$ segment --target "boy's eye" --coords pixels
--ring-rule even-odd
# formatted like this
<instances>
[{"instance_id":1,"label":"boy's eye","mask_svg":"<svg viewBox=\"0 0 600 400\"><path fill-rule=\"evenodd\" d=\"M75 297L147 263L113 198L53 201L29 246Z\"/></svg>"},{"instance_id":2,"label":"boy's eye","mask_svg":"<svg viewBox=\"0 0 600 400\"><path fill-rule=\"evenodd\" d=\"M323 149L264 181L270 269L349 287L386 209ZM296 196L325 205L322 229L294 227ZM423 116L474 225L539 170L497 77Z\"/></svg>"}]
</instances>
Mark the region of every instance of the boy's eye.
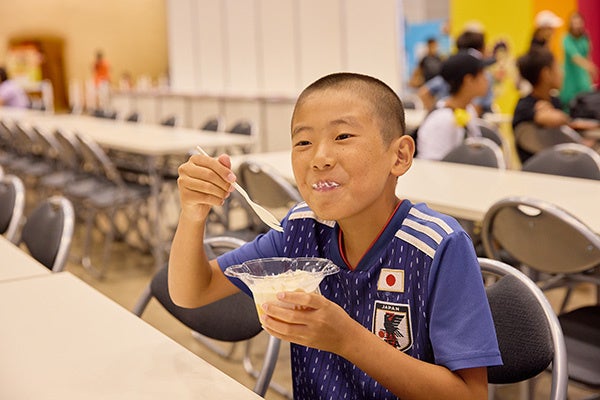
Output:
<instances>
[{"instance_id":1,"label":"boy's eye","mask_svg":"<svg viewBox=\"0 0 600 400\"><path fill-rule=\"evenodd\" d=\"M297 142L293 145L296 146L306 146L310 144L310 142L306 140L301 140Z\"/></svg>"},{"instance_id":2,"label":"boy's eye","mask_svg":"<svg viewBox=\"0 0 600 400\"><path fill-rule=\"evenodd\" d=\"M342 140L347 139L352 137L354 135L352 135L348 133L343 133L336 136L336 140Z\"/></svg>"}]
</instances>

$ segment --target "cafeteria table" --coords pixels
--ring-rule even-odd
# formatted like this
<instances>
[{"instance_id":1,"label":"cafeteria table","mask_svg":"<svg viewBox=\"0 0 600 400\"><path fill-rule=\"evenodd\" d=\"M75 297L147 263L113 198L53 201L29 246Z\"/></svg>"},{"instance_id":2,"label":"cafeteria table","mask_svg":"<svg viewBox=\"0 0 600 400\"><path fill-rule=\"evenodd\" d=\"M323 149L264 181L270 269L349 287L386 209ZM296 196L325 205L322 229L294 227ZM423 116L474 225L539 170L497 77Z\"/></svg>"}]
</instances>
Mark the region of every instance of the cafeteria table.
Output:
<instances>
[{"instance_id":1,"label":"cafeteria table","mask_svg":"<svg viewBox=\"0 0 600 400\"><path fill-rule=\"evenodd\" d=\"M4 281L17 280L31 277L48 275L51 273L49 269L34 259L22 249L21 249L9 241L4 237L0 235L0 282Z\"/></svg>"},{"instance_id":2,"label":"cafeteria table","mask_svg":"<svg viewBox=\"0 0 600 400\"><path fill-rule=\"evenodd\" d=\"M396 193L401 198L406 198L414 202L425 202L433 209L458 218L474 221L481 221L487 211L496 201L509 196L526 196L546 201L561 207L578 218L600 235L600 213L599 209L600 183L594 180L566 177L513 170L504 170L461 164L415 159L412 166L407 173L398 179ZM293 183L294 179L289 151L258 153L231 158L234 169L244 160L249 159L263 163L273 168L286 179Z\"/></svg>"},{"instance_id":3,"label":"cafeteria table","mask_svg":"<svg viewBox=\"0 0 600 400\"><path fill-rule=\"evenodd\" d=\"M128 400L139 399L149 400L179 399L261 399L258 395L200 358L68 272L61 272L11 281L0 281L0 398L15 400L44 399ZM24 268L27 262L19 262Z\"/></svg>"}]
</instances>

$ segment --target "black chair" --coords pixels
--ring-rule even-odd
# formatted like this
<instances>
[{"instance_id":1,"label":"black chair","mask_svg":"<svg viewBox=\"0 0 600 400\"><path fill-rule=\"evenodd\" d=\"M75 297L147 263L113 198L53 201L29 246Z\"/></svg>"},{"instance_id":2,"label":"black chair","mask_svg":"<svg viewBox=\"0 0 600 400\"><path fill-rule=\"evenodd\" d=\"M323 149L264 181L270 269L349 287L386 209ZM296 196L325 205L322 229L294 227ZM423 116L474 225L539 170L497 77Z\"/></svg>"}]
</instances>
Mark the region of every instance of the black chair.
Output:
<instances>
[{"instance_id":1,"label":"black chair","mask_svg":"<svg viewBox=\"0 0 600 400\"><path fill-rule=\"evenodd\" d=\"M600 180L600 154L584 145L573 143L566 143L553 146L539 152L527 160L522 167L523 171L582 178Z\"/></svg>"},{"instance_id":2,"label":"black chair","mask_svg":"<svg viewBox=\"0 0 600 400\"><path fill-rule=\"evenodd\" d=\"M236 134L246 135L251 137L256 141L258 133L256 126L253 122L245 119L240 119L231 125L225 132ZM234 152L239 149L243 154L245 154L252 152L254 145L252 144L242 146L235 146L228 149L229 152Z\"/></svg>"},{"instance_id":3,"label":"black chair","mask_svg":"<svg viewBox=\"0 0 600 400\"><path fill-rule=\"evenodd\" d=\"M514 130L515 142L521 161L525 162L530 156L543 150L559 144L568 143L582 143L582 137L576 131L565 125L558 127L542 127L532 122L523 122L516 126Z\"/></svg>"},{"instance_id":4,"label":"black chair","mask_svg":"<svg viewBox=\"0 0 600 400\"><path fill-rule=\"evenodd\" d=\"M137 234L136 245L146 250L143 246L149 246L150 241L146 234L140 230L144 221L148 222L146 202L150 195L150 186L124 181L119 172L102 148L94 141L83 135L75 134L80 155L84 162L84 169L88 171L88 178L76 182L70 185L65 189L65 193L72 201L78 205L78 209L86 223L86 232L83 246L82 265L99 278L103 278L110 255L110 249L115 238L122 238L127 239L128 234ZM92 233L96 220L99 215L104 215L108 226L106 228L101 266L98 268L93 265L91 257L92 243ZM118 211L122 211L121 218L116 218Z\"/></svg>"},{"instance_id":5,"label":"black chair","mask_svg":"<svg viewBox=\"0 0 600 400\"><path fill-rule=\"evenodd\" d=\"M32 256L42 264L54 272L59 272L63 270L67 261L74 231L75 217L73 205L67 198L60 196L54 196L41 202L28 216L22 230L18 244L23 244Z\"/></svg>"},{"instance_id":6,"label":"black chair","mask_svg":"<svg viewBox=\"0 0 600 400\"><path fill-rule=\"evenodd\" d=\"M490 274L495 282L485 288L493 318L503 363L501 366L488 367L488 381L491 385L516 383L532 379L547 369L551 363L552 377L550 399L562 400L566 398L568 384L567 365L567 355L563 333L555 313L543 293L531 279L513 267L498 261L485 258L478 258L485 280L489 281ZM492 385L491 392L495 389Z\"/></svg>"},{"instance_id":7,"label":"black chair","mask_svg":"<svg viewBox=\"0 0 600 400\"><path fill-rule=\"evenodd\" d=\"M165 126L171 127L175 127L175 126L177 122L177 117L175 116L169 116L160 121L160 125Z\"/></svg>"},{"instance_id":8,"label":"black chair","mask_svg":"<svg viewBox=\"0 0 600 400\"><path fill-rule=\"evenodd\" d=\"M529 272L535 279L542 290L559 287L566 288L566 293L560 308L559 319L563 328L567 348L570 379L595 389L600 388L600 308L600 294L596 305L580 308L570 312L565 312L573 287L584 282L591 283L600 289L600 237L582 222L569 213L547 202L521 197L511 197L499 201L490 208L484 217L482 229L482 240L487 256L499 260L509 258L514 260L515 266Z\"/></svg>"},{"instance_id":9,"label":"black chair","mask_svg":"<svg viewBox=\"0 0 600 400\"><path fill-rule=\"evenodd\" d=\"M18 239L18 233L25 206L25 189L21 179L13 175L4 175L0 180L0 232L5 238L15 244Z\"/></svg>"},{"instance_id":10,"label":"black chair","mask_svg":"<svg viewBox=\"0 0 600 400\"><path fill-rule=\"evenodd\" d=\"M125 119L126 122L139 122L140 118L140 116L138 112L133 112L129 114Z\"/></svg>"},{"instance_id":11,"label":"black chair","mask_svg":"<svg viewBox=\"0 0 600 400\"><path fill-rule=\"evenodd\" d=\"M224 120L222 117L218 116L219 117L213 117L208 119L201 125L199 129L201 130L218 132L223 130L224 128Z\"/></svg>"},{"instance_id":12,"label":"black chair","mask_svg":"<svg viewBox=\"0 0 600 400\"><path fill-rule=\"evenodd\" d=\"M241 292L205 306L191 309L179 307L172 302L168 288L168 266L166 266L155 274L150 283L138 300L132 311L136 315L141 317L150 300L154 298L175 318L193 331L193 336L213 351L222 357L230 359L237 343L244 341L246 345L243 363L246 371L257 379L254 391L263 397L269 385L277 359L280 342L278 338L270 337L269 344L260 373L256 371L253 366L250 357L251 339L261 332L262 328L257 315L255 303L252 298ZM246 242L232 237L220 236L205 239L205 247L209 258L214 258L218 255L239 247ZM229 350L225 350L212 342L211 339L233 344ZM287 393L277 385L271 384L274 389Z\"/></svg>"},{"instance_id":13,"label":"black chair","mask_svg":"<svg viewBox=\"0 0 600 400\"><path fill-rule=\"evenodd\" d=\"M465 164L502 169L506 169L506 165L502 151L498 145L489 139L481 137L471 137L466 139L463 143L453 149L443 157L441 161Z\"/></svg>"}]
</instances>

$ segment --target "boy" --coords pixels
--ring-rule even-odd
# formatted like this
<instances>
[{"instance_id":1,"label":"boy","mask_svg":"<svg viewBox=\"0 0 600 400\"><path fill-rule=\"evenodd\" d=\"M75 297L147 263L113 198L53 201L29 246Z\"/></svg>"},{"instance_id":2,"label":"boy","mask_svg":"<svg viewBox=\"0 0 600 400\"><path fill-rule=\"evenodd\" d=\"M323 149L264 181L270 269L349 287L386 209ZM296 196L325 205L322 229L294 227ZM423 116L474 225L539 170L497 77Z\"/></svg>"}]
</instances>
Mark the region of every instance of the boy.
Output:
<instances>
[{"instance_id":1,"label":"boy","mask_svg":"<svg viewBox=\"0 0 600 400\"><path fill-rule=\"evenodd\" d=\"M598 124L582 121L571 121L569 115L562 111L562 106L559 99L551 95L552 91L561 88L562 73L558 64L549 50L541 47L533 48L526 54L518 59L517 64L521 76L533 85L531 93L519 100L514 111L512 125L514 131L520 123L533 122L540 127L559 127L563 125L568 125L575 129L593 129ZM516 145L518 154L522 163L529 159L533 154L520 147L517 140ZM592 146L594 141L587 140L585 144Z\"/></svg>"},{"instance_id":2,"label":"boy","mask_svg":"<svg viewBox=\"0 0 600 400\"><path fill-rule=\"evenodd\" d=\"M447 59L442 66L441 75L449 86L450 96L438 104L438 108L431 112L419 127L417 140L418 158L434 160L440 160L453 149L462 143L467 136L481 136L480 128L472 121L477 117L477 113L471 102L475 97L484 95L488 89L488 81L484 73L484 63L479 53L474 50L461 51Z\"/></svg>"},{"instance_id":3,"label":"boy","mask_svg":"<svg viewBox=\"0 0 600 400\"><path fill-rule=\"evenodd\" d=\"M288 310L271 303L263 304L262 325L267 332L291 343L294 395L296 399L342 398L355 399L430 398L487 399L487 366L501 364L494 328L482 283L480 271L470 239L453 219L396 197L396 180L411 167L414 141L405 135L404 112L398 96L382 82L364 75L339 73L321 78L303 91L296 104L292 119L292 164L298 188L306 202L295 206L282 221L283 234L272 230L237 250L209 262L202 246L205 222L211 206L221 204L231 191L235 176L231 171L229 158L223 154L217 160L197 154L180 167L179 188L182 210L171 252L169 271L169 289L174 302L184 307L198 307L241 290L251 294L241 282L225 277L222 271L228 266L261 257L288 257L311 256L329 258L341 268L340 272L324 279L320 286L320 294L297 292L279 293L277 299L297 307Z\"/></svg>"}]
</instances>

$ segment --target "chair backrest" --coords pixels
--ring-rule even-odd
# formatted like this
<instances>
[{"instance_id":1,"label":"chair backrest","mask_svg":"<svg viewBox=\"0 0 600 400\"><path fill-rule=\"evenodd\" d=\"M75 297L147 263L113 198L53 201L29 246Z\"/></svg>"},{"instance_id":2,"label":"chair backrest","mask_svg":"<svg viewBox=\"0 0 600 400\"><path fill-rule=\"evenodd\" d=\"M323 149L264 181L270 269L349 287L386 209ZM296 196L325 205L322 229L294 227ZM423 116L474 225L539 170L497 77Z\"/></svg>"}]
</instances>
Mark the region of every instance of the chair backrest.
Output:
<instances>
[{"instance_id":1,"label":"chair backrest","mask_svg":"<svg viewBox=\"0 0 600 400\"><path fill-rule=\"evenodd\" d=\"M177 120L176 116L169 116L171 117L167 117L162 120L161 119L160 125L165 126L174 127L176 124Z\"/></svg>"},{"instance_id":2,"label":"chair backrest","mask_svg":"<svg viewBox=\"0 0 600 400\"><path fill-rule=\"evenodd\" d=\"M32 128L31 132L35 138L36 141L40 147L42 154L47 158L53 161L59 160L61 148L55 137L55 136L34 125Z\"/></svg>"},{"instance_id":3,"label":"chair backrest","mask_svg":"<svg viewBox=\"0 0 600 400\"><path fill-rule=\"evenodd\" d=\"M582 178L600 180L600 154L584 145L576 143L566 143L553 146L539 152L527 160L522 167L523 171L565 176Z\"/></svg>"},{"instance_id":4,"label":"chair backrest","mask_svg":"<svg viewBox=\"0 0 600 400\"><path fill-rule=\"evenodd\" d=\"M54 196L41 202L31 213L27 218L22 230L20 242L24 244L32 256L41 263L54 272L59 272L64 269L68 256L74 231L75 218L74 211L72 204L68 199L62 196Z\"/></svg>"},{"instance_id":5,"label":"chair backrest","mask_svg":"<svg viewBox=\"0 0 600 400\"><path fill-rule=\"evenodd\" d=\"M86 136L81 134L75 134L75 138L77 139L80 146L81 153L84 159L84 162L88 164L92 173L100 177L105 178L109 181L121 187L125 185L120 173L114 164L103 149L93 140Z\"/></svg>"},{"instance_id":6,"label":"chair backrest","mask_svg":"<svg viewBox=\"0 0 600 400\"><path fill-rule=\"evenodd\" d=\"M501 259L503 251L520 263L541 272L556 274L575 274L600 265L600 237L582 222L566 211L548 202L524 197L509 197L494 203L486 213L483 220L481 236L486 255L494 259Z\"/></svg>"},{"instance_id":7,"label":"chair backrest","mask_svg":"<svg viewBox=\"0 0 600 400\"><path fill-rule=\"evenodd\" d=\"M251 135L255 134L255 128L254 124L249 121L245 120L239 120L231 126L229 128L227 131L229 133L241 134L246 135Z\"/></svg>"},{"instance_id":8,"label":"chair backrest","mask_svg":"<svg viewBox=\"0 0 600 400\"><path fill-rule=\"evenodd\" d=\"M488 122L480 118L478 118L473 121L479 127L482 137L492 140L495 143L501 148L504 148L506 144L504 139L500 133L497 128Z\"/></svg>"},{"instance_id":9,"label":"chair backrest","mask_svg":"<svg viewBox=\"0 0 600 400\"><path fill-rule=\"evenodd\" d=\"M155 275L151 283L151 293L172 315L191 329L207 337L221 341L234 342L250 339L263 331L256 312L254 299L241 292L199 308L189 309L178 307L171 301L168 289L168 268L164 268ZM210 259L223 253L239 247L247 242L232 237L220 236L205 239L205 246Z\"/></svg>"},{"instance_id":10,"label":"chair backrest","mask_svg":"<svg viewBox=\"0 0 600 400\"><path fill-rule=\"evenodd\" d=\"M138 112L132 112L132 113L128 115L125 119L126 122L139 122L140 116Z\"/></svg>"},{"instance_id":11,"label":"chair backrest","mask_svg":"<svg viewBox=\"0 0 600 400\"><path fill-rule=\"evenodd\" d=\"M18 239L18 231L25 206L25 190L24 185L21 179L12 175L4 175L0 180L0 234L3 234L7 240L16 243Z\"/></svg>"},{"instance_id":12,"label":"chair backrest","mask_svg":"<svg viewBox=\"0 0 600 400\"><path fill-rule=\"evenodd\" d=\"M567 126L554 127L550 128L546 127L541 127L532 122L523 122L515 127L514 133L516 142L519 147L530 153L535 154L547 148L564 143L581 143L583 138L575 131Z\"/></svg>"},{"instance_id":13,"label":"chair backrest","mask_svg":"<svg viewBox=\"0 0 600 400\"><path fill-rule=\"evenodd\" d=\"M506 169L506 165L502 151L498 145L489 139L481 137L471 137L466 139L463 143L456 147L443 157L441 161L489 167L502 169Z\"/></svg>"},{"instance_id":14,"label":"chair backrest","mask_svg":"<svg viewBox=\"0 0 600 400\"><path fill-rule=\"evenodd\" d=\"M58 129L53 133L60 147L60 160L63 165L74 171L79 169L83 164L83 159L78 142L74 135L62 129Z\"/></svg>"},{"instance_id":15,"label":"chair backrest","mask_svg":"<svg viewBox=\"0 0 600 400\"><path fill-rule=\"evenodd\" d=\"M221 117L212 117L214 118L210 118L204 122L204 124L200 126L201 130L218 132L223 130L224 126L223 118Z\"/></svg>"},{"instance_id":16,"label":"chair backrest","mask_svg":"<svg viewBox=\"0 0 600 400\"><path fill-rule=\"evenodd\" d=\"M283 208L287 210L291 206L302 201L302 197L296 188L282 177L275 171L266 166L254 161L249 160L241 163L238 169L237 174L243 187L244 187L252 199L268 209Z\"/></svg>"},{"instance_id":17,"label":"chair backrest","mask_svg":"<svg viewBox=\"0 0 600 400\"><path fill-rule=\"evenodd\" d=\"M494 384L503 384L521 382L542 373L552 362L552 381L550 399L557 400L566 398L568 382L566 347L562 330L554 311L543 293L531 279L513 267L498 261L479 257L479 262L484 276L490 274L500 278L485 289L493 318L503 363L501 366L488 367L488 382Z\"/></svg>"}]
</instances>

